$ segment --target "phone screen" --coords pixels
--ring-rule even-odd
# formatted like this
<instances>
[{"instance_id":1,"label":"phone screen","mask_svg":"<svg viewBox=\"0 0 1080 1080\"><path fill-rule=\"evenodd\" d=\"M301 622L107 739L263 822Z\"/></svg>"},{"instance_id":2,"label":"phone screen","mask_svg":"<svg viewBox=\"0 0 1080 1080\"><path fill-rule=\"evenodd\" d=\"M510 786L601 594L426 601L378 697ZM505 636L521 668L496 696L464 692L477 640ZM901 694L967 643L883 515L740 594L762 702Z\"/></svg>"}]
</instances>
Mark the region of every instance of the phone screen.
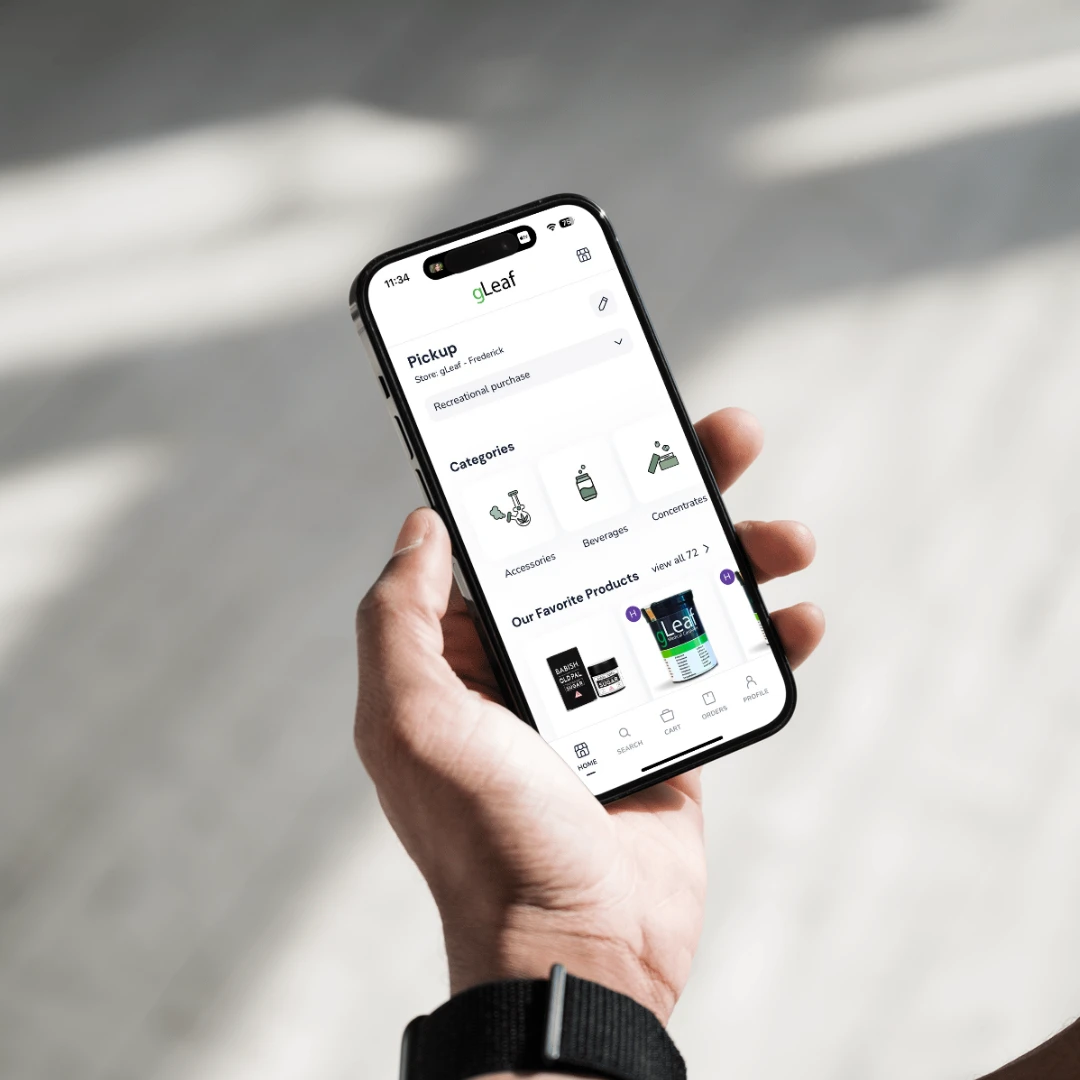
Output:
<instances>
[{"instance_id":1,"label":"phone screen","mask_svg":"<svg viewBox=\"0 0 1080 1080\"><path fill-rule=\"evenodd\" d=\"M370 319L389 357L415 441L420 442L535 727L598 797L642 786L786 718L791 683L773 652L695 452L636 305L636 293L598 215L580 204L557 205L380 266L366 286ZM457 270L440 256L453 248L499 235L507 254L470 270Z\"/></svg>"}]
</instances>

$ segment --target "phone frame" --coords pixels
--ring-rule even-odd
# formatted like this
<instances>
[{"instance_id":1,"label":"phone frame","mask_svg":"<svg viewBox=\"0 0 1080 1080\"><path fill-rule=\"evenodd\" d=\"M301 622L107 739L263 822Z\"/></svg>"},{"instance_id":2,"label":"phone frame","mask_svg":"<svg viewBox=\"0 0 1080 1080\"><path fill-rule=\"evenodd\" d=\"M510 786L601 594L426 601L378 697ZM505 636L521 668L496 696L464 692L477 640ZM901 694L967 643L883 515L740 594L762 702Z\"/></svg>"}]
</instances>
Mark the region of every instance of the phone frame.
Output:
<instances>
[{"instance_id":1,"label":"phone frame","mask_svg":"<svg viewBox=\"0 0 1080 1080\"><path fill-rule=\"evenodd\" d=\"M551 195L383 253L371 260L356 277L350 289L350 311L362 335L366 334L370 354L377 363L422 488L431 507L442 517L450 535L457 579L508 707L536 730L536 725L446 498L368 302L369 287L376 274L388 264L434 248L451 245L550 207L572 204L593 216L599 222L652 354L732 550L754 608L758 614L784 681L785 699L777 718L767 725L713 746L595 797L604 805L645 789L774 735L789 722L796 706L797 694L793 674L763 601L750 563L738 538L708 462L690 420L611 223L600 206L578 194L566 193Z\"/></svg>"}]
</instances>

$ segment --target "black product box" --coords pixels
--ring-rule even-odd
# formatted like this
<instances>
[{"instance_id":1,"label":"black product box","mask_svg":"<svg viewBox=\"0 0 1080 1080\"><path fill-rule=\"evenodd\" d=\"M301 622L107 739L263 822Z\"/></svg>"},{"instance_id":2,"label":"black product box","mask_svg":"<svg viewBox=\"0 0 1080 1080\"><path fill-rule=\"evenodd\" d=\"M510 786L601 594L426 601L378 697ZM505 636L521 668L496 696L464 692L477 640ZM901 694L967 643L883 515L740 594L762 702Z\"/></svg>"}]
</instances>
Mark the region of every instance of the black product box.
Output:
<instances>
[{"instance_id":1,"label":"black product box","mask_svg":"<svg viewBox=\"0 0 1080 1080\"><path fill-rule=\"evenodd\" d=\"M561 694L565 708L571 710L596 700L596 693L577 649L572 648L548 658L547 662Z\"/></svg>"}]
</instances>

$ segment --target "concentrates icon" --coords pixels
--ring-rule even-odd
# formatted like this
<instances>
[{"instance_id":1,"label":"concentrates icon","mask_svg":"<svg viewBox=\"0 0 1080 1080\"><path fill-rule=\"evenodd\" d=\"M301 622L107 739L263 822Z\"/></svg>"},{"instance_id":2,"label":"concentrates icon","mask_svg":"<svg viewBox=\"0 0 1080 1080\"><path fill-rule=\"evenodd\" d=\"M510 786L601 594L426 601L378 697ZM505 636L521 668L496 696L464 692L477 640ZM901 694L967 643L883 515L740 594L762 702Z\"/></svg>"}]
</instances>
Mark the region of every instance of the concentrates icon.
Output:
<instances>
[{"instance_id":1,"label":"concentrates icon","mask_svg":"<svg viewBox=\"0 0 1080 1080\"><path fill-rule=\"evenodd\" d=\"M662 471L678 466L679 461L676 455L670 450L670 446L657 441L653 443L657 451L652 454L648 469L650 474L654 474L658 468Z\"/></svg>"},{"instance_id":2,"label":"concentrates icon","mask_svg":"<svg viewBox=\"0 0 1080 1080\"><path fill-rule=\"evenodd\" d=\"M575 478L575 482L579 495L583 501L590 501L596 499L598 494L594 483L583 464L580 468L579 472Z\"/></svg>"},{"instance_id":3,"label":"concentrates icon","mask_svg":"<svg viewBox=\"0 0 1080 1080\"><path fill-rule=\"evenodd\" d=\"M531 514L526 510L524 505L518 497L518 489L507 492L512 501L512 505L505 513L497 505L493 505L489 511L490 516L495 520L504 520L508 523L514 523L520 526L528 526L531 521Z\"/></svg>"}]
</instances>

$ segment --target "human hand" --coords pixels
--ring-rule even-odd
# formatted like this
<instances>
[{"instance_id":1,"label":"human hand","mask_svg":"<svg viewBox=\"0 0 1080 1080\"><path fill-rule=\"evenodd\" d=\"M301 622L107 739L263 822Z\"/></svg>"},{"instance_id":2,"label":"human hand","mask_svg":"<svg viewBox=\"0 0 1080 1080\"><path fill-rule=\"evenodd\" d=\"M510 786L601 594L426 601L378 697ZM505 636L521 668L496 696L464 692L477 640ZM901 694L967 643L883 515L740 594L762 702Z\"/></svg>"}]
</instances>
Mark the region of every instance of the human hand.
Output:
<instances>
[{"instance_id":1,"label":"human hand","mask_svg":"<svg viewBox=\"0 0 1080 1080\"><path fill-rule=\"evenodd\" d=\"M449 537L439 516L423 508L408 516L390 561L359 607L357 620L360 685L355 741L391 824L428 882L443 920L452 994L486 980L547 977L551 964L562 961L573 974L624 992L667 1021L686 982L702 926L706 879L699 769L604 808L536 731L505 709L470 616L452 583ZM730 486L758 455L763 438L755 418L739 409L725 409L703 419L696 428L721 490ZM814 556L814 537L798 522L745 522L737 527L759 583L803 568ZM820 642L825 622L817 606L801 604L771 614L792 666L801 663Z\"/></svg>"}]
</instances>

